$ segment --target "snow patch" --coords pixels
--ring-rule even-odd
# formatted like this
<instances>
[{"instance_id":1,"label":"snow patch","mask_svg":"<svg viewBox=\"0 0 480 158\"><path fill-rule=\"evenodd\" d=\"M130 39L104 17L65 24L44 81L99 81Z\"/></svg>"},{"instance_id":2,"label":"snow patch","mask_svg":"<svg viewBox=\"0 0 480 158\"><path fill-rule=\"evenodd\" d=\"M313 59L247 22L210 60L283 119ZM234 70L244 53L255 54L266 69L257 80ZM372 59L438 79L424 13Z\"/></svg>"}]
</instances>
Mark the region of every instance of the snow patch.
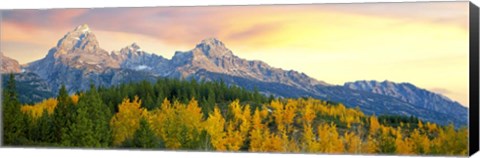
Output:
<instances>
[{"instance_id":1,"label":"snow patch","mask_svg":"<svg viewBox=\"0 0 480 158\"><path fill-rule=\"evenodd\" d=\"M87 27L83 29L82 31L83 33L87 33L91 30Z\"/></svg>"},{"instance_id":2,"label":"snow patch","mask_svg":"<svg viewBox=\"0 0 480 158\"><path fill-rule=\"evenodd\" d=\"M149 66L145 65L138 65L140 66L136 66L134 69L138 71L140 70L151 69Z\"/></svg>"}]
</instances>

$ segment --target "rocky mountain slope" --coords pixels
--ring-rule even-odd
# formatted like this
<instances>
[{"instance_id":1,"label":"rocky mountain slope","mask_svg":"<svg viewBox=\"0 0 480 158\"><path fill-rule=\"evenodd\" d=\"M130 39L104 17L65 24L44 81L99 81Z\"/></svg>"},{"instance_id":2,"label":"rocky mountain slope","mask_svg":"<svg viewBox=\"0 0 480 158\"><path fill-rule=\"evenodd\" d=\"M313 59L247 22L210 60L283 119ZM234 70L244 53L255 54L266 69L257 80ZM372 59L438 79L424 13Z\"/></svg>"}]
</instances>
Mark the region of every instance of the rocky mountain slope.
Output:
<instances>
[{"instance_id":1,"label":"rocky mountain slope","mask_svg":"<svg viewBox=\"0 0 480 158\"><path fill-rule=\"evenodd\" d=\"M459 108L457 104L446 98L416 87L412 85L389 83L376 87L377 83L370 85L366 83L348 83L342 86L333 85L314 79L303 73L292 70L288 71L272 67L261 61L255 61L243 59L237 56L218 39L210 38L201 41L194 48L188 51L177 51L170 60L158 55L143 51L140 46L134 43L117 51L108 52L101 48L94 34L87 25L80 25L60 39L56 46L50 49L44 58L28 64L24 67L27 73L32 73L37 75L49 85L55 93L61 84L65 84L69 92L73 92L88 89L91 84L102 86L109 86L125 82L145 80L153 81L159 77L165 77L183 79L189 79L194 78L199 80L216 81L220 80L230 85L236 85L251 89L257 88L261 93L281 97L312 97L342 103L349 107L358 107L367 114L384 115L382 114L413 115L425 120L442 124L454 123L458 125L466 125L468 120L466 108Z\"/></svg>"},{"instance_id":2,"label":"rocky mountain slope","mask_svg":"<svg viewBox=\"0 0 480 158\"><path fill-rule=\"evenodd\" d=\"M162 77L185 78L191 78L197 71L204 70L209 72L225 74L265 82L274 82L289 85L304 90L314 90L310 88L317 85L328 85L324 82L318 81L309 77L305 74L294 71L285 71L281 69L271 67L265 63L260 61L250 61L237 57L220 41L214 38L205 39L198 44L194 49L184 52L176 52L174 56L169 60L160 56L142 51L140 47L135 43L120 50L109 53L101 48L94 34L87 25L81 25L61 38L55 47L51 48L46 57L42 59L29 64L26 67L27 71L36 73L52 85L54 89L58 89L59 85L69 83L76 83L79 85L66 85L70 92L87 89L90 83L107 86L117 84L114 79L120 73L125 70L130 70L147 73L152 76ZM110 77L103 75L108 73Z\"/></svg>"},{"instance_id":3,"label":"rocky mountain slope","mask_svg":"<svg viewBox=\"0 0 480 158\"><path fill-rule=\"evenodd\" d=\"M4 74L7 73L18 73L22 70L21 69L19 62L11 58L4 55L3 52L0 52L0 63L1 61L0 73Z\"/></svg>"},{"instance_id":4,"label":"rocky mountain slope","mask_svg":"<svg viewBox=\"0 0 480 158\"><path fill-rule=\"evenodd\" d=\"M385 81L381 82L377 81L357 81L355 82L349 82L344 84L344 88L345 87L356 90L369 92L382 95L396 98L402 101L411 104L416 106L414 107L421 107L428 110L450 115L450 117L455 117L467 119L468 113L468 108L464 107L459 103L452 100L445 96L431 92L427 90L417 87L415 85L408 83L396 83L389 81Z\"/></svg>"}]
</instances>

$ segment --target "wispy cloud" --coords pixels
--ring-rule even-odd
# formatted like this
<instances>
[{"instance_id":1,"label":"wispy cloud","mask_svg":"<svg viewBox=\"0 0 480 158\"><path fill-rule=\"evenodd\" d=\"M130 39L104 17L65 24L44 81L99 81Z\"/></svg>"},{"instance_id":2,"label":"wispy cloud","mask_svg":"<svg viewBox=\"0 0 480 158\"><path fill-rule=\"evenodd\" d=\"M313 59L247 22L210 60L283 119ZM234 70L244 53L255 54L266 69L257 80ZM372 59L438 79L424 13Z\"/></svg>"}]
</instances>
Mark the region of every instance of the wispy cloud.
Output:
<instances>
[{"instance_id":1,"label":"wispy cloud","mask_svg":"<svg viewBox=\"0 0 480 158\"><path fill-rule=\"evenodd\" d=\"M447 94L453 93L449 90L444 88L434 88L430 89L430 90L436 93L444 95L449 95Z\"/></svg>"},{"instance_id":2,"label":"wispy cloud","mask_svg":"<svg viewBox=\"0 0 480 158\"><path fill-rule=\"evenodd\" d=\"M22 10L4 11L2 24L2 50L8 56L28 55L28 58L16 58L22 63L26 63L44 55L68 31L81 24L88 24L97 36L102 47L108 51L117 50L133 42L139 43L143 50L154 52L169 58L177 50L188 50L204 38L215 37L223 41L234 53L243 58L263 60L273 66L288 69L292 69L304 72L315 78L334 84L339 84L361 78L411 82L421 87L443 87L451 92L448 96L467 104L467 94L463 92L468 88L467 79L468 39L468 2L420 2L418 3L379 3L345 4L293 5L246 6L177 7L115 8L34 10Z\"/></svg>"}]
</instances>

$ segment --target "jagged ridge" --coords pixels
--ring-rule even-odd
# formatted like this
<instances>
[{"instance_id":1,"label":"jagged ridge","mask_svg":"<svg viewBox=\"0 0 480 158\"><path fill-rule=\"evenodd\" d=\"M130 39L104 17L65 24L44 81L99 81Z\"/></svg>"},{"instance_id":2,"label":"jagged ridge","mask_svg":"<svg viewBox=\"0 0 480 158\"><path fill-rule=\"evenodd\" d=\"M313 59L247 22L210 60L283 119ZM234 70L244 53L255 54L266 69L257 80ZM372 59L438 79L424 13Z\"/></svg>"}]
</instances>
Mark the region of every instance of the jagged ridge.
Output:
<instances>
[{"instance_id":1,"label":"jagged ridge","mask_svg":"<svg viewBox=\"0 0 480 158\"><path fill-rule=\"evenodd\" d=\"M359 106L366 114L390 114L413 115L423 119L442 124L453 122L457 125L466 125L468 120L458 114L469 110L465 108L457 108L455 112L445 110L456 105L443 104L437 108L431 108L427 105L417 104L420 102L411 102L415 95L388 95L391 93L378 93L347 84L343 86L334 86L312 78L303 73L291 70L287 71L272 67L261 61L251 61L238 57L219 40L214 38L208 38L202 41L189 51L177 51L170 61L161 56L143 51L140 46L134 43L119 50L109 53L101 48L94 34L87 25L81 25L65 35L48 53L46 57L25 66L26 71L37 74L49 84L54 91L62 84L66 84L70 92L88 89L91 83L101 86L110 86L125 82L142 80L144 79L153 81L158 77L165 77L183 79L195 78L205 80L220 80L232 85L237 85L251 89L258 87L261 93L274 95L280 97L312 97L344 103L347 106L352 107ZM438 101L443 101L448 99L432 96ZM425 93L421 90L414 91ZM421 97L413 100L422 99Z\"/></svg>"}]
</instances>

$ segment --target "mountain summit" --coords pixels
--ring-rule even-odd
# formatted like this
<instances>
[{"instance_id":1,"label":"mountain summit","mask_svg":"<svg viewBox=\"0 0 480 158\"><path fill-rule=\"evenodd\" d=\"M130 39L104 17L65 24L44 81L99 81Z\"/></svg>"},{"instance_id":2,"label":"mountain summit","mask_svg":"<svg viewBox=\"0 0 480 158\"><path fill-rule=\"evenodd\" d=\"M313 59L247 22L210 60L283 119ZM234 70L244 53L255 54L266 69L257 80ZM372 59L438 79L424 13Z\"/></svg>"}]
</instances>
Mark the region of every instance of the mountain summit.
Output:
<instances>
[{"instance_id":1,"label":"mountain summit","mask_svg":"<svg viewBox=\"0 0 480 158\"><path fill-rule=\"evenodd\" d=\"M264 82L280 83L283 84L306 90L313 90L309 88L319 85L328 85L327 83L314 79L306 75L306 74L295 71L286 71L282 69L272 67L261 61L249 60L243 59L233 54L231 50L227 48L223 42L215 38L208 38L203 40L198 44L192 50L184 52L179 52L177 51L172 59L172 63L176 68L177 72L176 74L183 78L187 78L191 76L197 75L198 72L202 71L238 77ZM199 78L208 78L206 75Z\"/></svg>"},{"instance_id":2,"label":"mountain summit","mask_svg":"<svg viewBox=\"0 0 480 158\"><path fill-rule=\"evenodd\" d=\"M227 56L231 56L233 55L232 51L227 48L226 47L224 43L219 40L215 38L208 38L203 40L198 44L197 44L194 50L194 51L203 53L208 57L212 58L217 57Z\"/></svg>"},{"instance_id":3,"label":"mountain summit","mask_svg":"<svg viewBox=\"0 0 480 158\"><path fill-rule=\"evenodd\" d=\"M84 24L77 27L72 31L67 33L64 37L59 40L56 47L57 49L57 54L61 54L77 52L100 53L98 52L105 53L105 51L99 50L99 44L97 40L95 35L91 32L89 27L85 24Z\"/></svg>"},{"instance_id":4,"label":"mountain summit","mask_svg":"<svg viewBox=\"0 0 480 158\"><path fill-rule=\"evenodd\" d=\"M448 99L425 90L416 87L411 84L397 84L392 82L378 83L373 81L365 82L347 83L341 86L336 86L314 79L303 73L292 70L285 70L273 67L262 61L244 59L235 55L223 42L215 38L209 38L202 40L189 51L176 51L171 60L158 55L144 51L138 44L133 43L110 53L101 48L92 30L86 25L80 25L63 36L54 47L50 49L44 58L31 63L25 66L26 73L33 73L46 82L53 91L57 91L61 84L65 84L69 92L74 92L88 89L92 83L98 86L106 87L128 82L135 82L143 80L154 81L160 77L183 79L193 79L209 81L222 81L226 84L240 86L250 90L258 89L263 94L287 98L310 97L342 103L348 107L359 107L365 114L390 115L413 115L425 120L445 125L452 122L458 125L465 125L468 121L467 114L469 110Z\"/></svg>"}]
</instances>

